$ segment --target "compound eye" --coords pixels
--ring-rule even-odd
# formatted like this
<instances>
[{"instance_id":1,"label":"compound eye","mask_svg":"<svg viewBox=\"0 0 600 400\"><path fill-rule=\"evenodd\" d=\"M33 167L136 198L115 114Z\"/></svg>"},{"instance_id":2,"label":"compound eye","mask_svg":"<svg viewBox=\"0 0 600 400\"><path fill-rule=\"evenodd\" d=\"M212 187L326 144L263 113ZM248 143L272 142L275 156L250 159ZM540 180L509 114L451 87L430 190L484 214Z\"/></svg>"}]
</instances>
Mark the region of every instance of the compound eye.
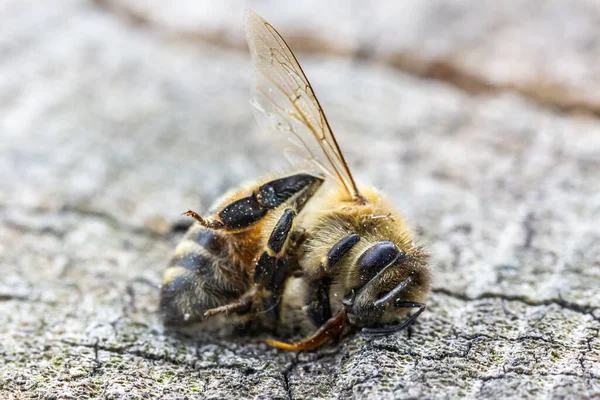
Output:
<instances>
[{"instance_id":1,"label":"compound eye","mask_svg":"<svg viewBox=\"0 0 600 400\"><path fill-rule=\"evenodd\" d=\"M360 277L360 287L368 282L386 267L396 261L400 256L404 254L392 241L380 241L367 250L361 257L359 261L358 266Z\"/></svg>"}]
</instances>

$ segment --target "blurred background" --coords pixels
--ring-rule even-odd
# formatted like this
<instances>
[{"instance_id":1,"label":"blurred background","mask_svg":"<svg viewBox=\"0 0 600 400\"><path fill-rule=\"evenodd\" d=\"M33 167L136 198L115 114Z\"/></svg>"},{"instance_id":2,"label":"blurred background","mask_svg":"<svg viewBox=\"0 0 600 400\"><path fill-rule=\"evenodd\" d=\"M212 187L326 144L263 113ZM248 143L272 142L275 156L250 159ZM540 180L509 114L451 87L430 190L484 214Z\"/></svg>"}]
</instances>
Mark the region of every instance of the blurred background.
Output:
<instances>
[{"instance_id":1,"label":"blurred background","mask_svg":"<svg viewBox=\"0 0 600 400\"><path fill-rule=\"evenodd\" d=\"M436 241L436 227L457 220L488 220L483 229L512 220L517 226L529 213L537 188L564 175L576 180L583 172L586 191L598 202L598 181L589 174L597 166L600 143L596 116L600 113L599 40L600 5L593 1L509 1L490 4L466 0L445 1L321 2L234 1L228 2L106 0L69 0L49 3L5 0L0 7L0 46L0 129L2 140L0 205L24 218L34 210L100 214L130 228L167 234L187 208L205 210L218 195L243 181L287 165L270 133L259 130L249 104L249 78L252 72L241 23L244 8L252 8L273 24L298 54L359 180L376 185L393 197L418 228L427 229L425 241ZM554 152L560 152L565 165L560 175L547 170L560 167ZM489 201L505 202L494 210L489 209ZM586 168L575 173L566 169Z\"/></svg>"},{"instance_id":2,"label":"blurred background","mask_svg":"<svg viewBox=\"0 0 600 400\"><path fill-rule=\"evenodd\" d=\"M150 0L2 0L0 4L0 305L12 319L2 322L4 337L34 347L38 328L53 337L123 341L112 334L115 324L124 324L144 341L159 327L156 287L127 285L135 278L156 284L187 221L179 215L190 208L203 213L222 192L278 168L290 168L271 135L257 128L249 101L250 60L243 35L243 9L252 8L275 26L295 51L316 92L358 180L375 185L392 198L418 232L418 239L431 250L435 284L429 312L422 315L421 321L473 329L468 319L475 315L461 305L448 306L451 299L503 296L549 303L557 299L587 314L600 307L600 124L600 2L593 0L514 0L491 2L472 0L430 0L325 2ZM38 303L2 301L34 298ZM496 325L510 329L505 317Z\"/></svg>"},{"instance_id":3,"label":"blurred background","mask_svg":"<svg viewBox=\"0 0 600 400\"><path fill-rule=\"evenodd\" d=\"M279 149L269 145L271 139L257 130L249 105L248 85L251 68L243 34L242 17L244 8L252 8L276 26L299 56L359 176L382 185L391 179L380 172L376 161L391 164L393 176L406 172L407 163L398 163L398 156L413 161L442 147L422 132L445 130L442 138L457 134L479 113L472 104L493 103L493 99L514 98L501 104L514 105L520 102L562 115L580 113L596 116L600 111L599 34L600 7L596 1L508 1L491 4L466 0L442 1L322 2L233 1L225 2L106 0L89 1L71 0L49 3L4 0L1 6L0 47L2 51L0 126L3 142L1 203L33 207L87 206L105 210L120 220L136 224L159 217L171 221L179 211L211 201L214 196L245 178L252 178L280 164ZM494 125L484 139L522 154L535 135L509 136L519 130L539 130L542 123L494 105L485 110L512 127L510 133ZM377 157L378 149L394 144L394 157ZM461 138L453 137L446 145L461 146ZM440 169L452 168L445 159L438 159ZM428 179L431 171L420 171Z\"/></svg>"}]
</instances>

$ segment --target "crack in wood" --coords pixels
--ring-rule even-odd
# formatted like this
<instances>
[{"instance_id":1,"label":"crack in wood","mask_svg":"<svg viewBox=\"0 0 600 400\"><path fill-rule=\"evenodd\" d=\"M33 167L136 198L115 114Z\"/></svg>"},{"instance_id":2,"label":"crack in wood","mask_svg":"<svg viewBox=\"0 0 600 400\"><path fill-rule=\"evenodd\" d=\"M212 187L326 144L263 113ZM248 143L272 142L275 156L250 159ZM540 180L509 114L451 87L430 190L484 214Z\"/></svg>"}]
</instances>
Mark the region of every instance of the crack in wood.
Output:
<instances>
[{"instance_id":1,"label":"crack in wood","mask_svg":"<svg viewBox=\"0 0 600 400\"><path fill-rule=\"evenodd\" d=\"M172 223L166 233L159 233L142 226L137 226L125 223L110 213L103 211L69 205L63 205L60 209L53 210L42 208L32 208L24 210L20 210L27 214L40 213L47 215L57 215L74 214L83 217L97 219L105 223L112 228L116 230L134 235L144 236L153 239L157 239L167 241L171 241L173 237L180 235L189 229L193 221L184 221L178 220ZM48 234L56 237L62 239L67 232L50 226L36 227L29 226L4 217L2 221L6 227L23 233L44 234Z\"/></svg>"},{"instance_id":2,"label":"crack in wood","mask_svg":"<svg viewBox=\"0 0 600 400\"><path fill-rule=\"evenodd\" d=\"M99 342L89 343L81 343L63 339L61 342L70 346L77 347L84 347L92 349L96 356L99 350L115 354L137 356L149 361L160 361L179 366L186 366L195 369L196 360L192 362L183 361L166 355L162 355L139 350L131 350L123 348L104 346L106 345L100 345Z\"/></svg>"},{"instance_id":3,"label":"crack in wood","mask_svg":"<svg viewBox=\"0 0 600 400\"><path fill-rule=\"evenodd\" d=\"M310 33L297 32L296 35L288 33L286 39L296 51L340 56L387 65L401 72L414 77L442 82L452 86L466 94L474 96L481 94L512 92L539 105L554 112L570 114L575 112L600 117L600 106L584 98L573 98L564 94L577 89L557 82L535 82L520 84L508 83L496 83L465 68L453 55L437 58L424 58L414 51L406 50L378 55L366 50L370 47L368 40L363 40L357 48L338 46L330 40L316 36ZM228 49L247 52L246 44L239 40L223 35L218 31L213 32L190 29L174 29L165 24L155 20L148 14L113 0L92 0L98 7L136 27L148 27L183 41L202 41Z\"/></svg>"},{"instance_id":4,"label":"crack in wood","mask_svg":"<svg viewBox=\"0 0 600 400\"><path fill-rule=\"evenodd\" d=\"M583 315L587 315L596 321L600 321L600 317L598 317L593 314L599 307L588 305L584 305L567 301L561 298L554 298L539 300L533 299L527 296L519 295L511 295L499 293L485 292L474 297L470 297L463 293L459 293L443 288L433 288L432 293L441 294L467 302L471 302L488 299L501 299L501 300L517 302L533 307L555 305L559 306L560 308L569 310Z\"/></svg>"},{"instance_id":5,"label":"crack in wood","mask_svg":"<svg viewBox=\"0 0 600 400\"><path fill-rule=\"evenodd\" d=\"M287 395L287 400L293 400L292 388L290 384L290 377L294 369L298 366L299 362L299 354L297 353L291 363L281 371L282 383L283 387Z\"/></svg>"}]
</instances>

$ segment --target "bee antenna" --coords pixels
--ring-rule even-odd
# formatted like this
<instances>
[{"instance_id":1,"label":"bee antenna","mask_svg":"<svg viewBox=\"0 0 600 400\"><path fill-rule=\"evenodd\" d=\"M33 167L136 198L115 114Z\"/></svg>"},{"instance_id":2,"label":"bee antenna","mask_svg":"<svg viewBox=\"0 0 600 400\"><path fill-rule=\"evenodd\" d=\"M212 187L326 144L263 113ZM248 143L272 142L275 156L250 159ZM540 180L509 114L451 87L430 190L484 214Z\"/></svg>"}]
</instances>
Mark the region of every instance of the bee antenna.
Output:
<instances>
[{"instance_id":1,"label":"bee antenna","mask_svg":"<svg viewBox=\"0 0 600 400\"><path fill-rule=\"evenodd\" d=\"M396 332L405 328L414 322L419 315L425 310L426 306L424 303L408 302L403 303L399 303L397 306L401 308L418 308L418 310L412 314L404 321L396 325L380 327L378 328L363 328L362 331L365 334L374 335L383 334L387 334L391 333Z\"/></svg>"},{"instance_id":2,"label":"bee antenna","mask_svg":"<svg viewBox=\"0 0 600 400\"><path fill-rule=\"evenodd\" d=\"M394 289L381 298L374 302L374 307L379 308L384 306L395 299L396 296L411 282L411 278L409 277L399 283Z\"/></svg>"}]
</instances>

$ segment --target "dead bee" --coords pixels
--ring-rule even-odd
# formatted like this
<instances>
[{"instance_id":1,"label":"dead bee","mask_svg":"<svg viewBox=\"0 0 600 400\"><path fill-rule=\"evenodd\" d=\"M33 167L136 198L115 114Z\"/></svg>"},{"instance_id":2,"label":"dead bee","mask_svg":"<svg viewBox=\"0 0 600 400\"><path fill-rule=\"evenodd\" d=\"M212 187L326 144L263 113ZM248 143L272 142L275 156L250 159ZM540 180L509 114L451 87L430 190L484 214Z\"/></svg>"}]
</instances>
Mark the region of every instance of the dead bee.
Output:
<instances>
[{"instance_id":1,"label":"dead bee","mask_svg":"<svg viewBox=\"0 0 600 400\"><path fill-rule=\"evenodd\" d=\"M363 332L375 334L394 332L409 326L425 308L424 300L429 290L430 278L425 252L413 242L412 233L392 206L375 189L357 186L311 86L297 60L283 39L273 27L254 12L248 10L245 15L245 29L250 50L256 69L254 85L255 103L270 119L271 127L293 138L309 160L319 167L330 179L318 174L303 172L287 176L267 178L234 191L218 201L211 217L205 218L190 210L185 214L197 220L177 247L164 276L160 303L165 325L184 325L200 322L219 314L242 319L263 318L264 322L277 328L295 326L317 328L314 334L303 341L292 344L269 340L269 345L288 350L306 350L315 348L341 333L345 324L364 328Z\"/></svg>"}]
</instances>

